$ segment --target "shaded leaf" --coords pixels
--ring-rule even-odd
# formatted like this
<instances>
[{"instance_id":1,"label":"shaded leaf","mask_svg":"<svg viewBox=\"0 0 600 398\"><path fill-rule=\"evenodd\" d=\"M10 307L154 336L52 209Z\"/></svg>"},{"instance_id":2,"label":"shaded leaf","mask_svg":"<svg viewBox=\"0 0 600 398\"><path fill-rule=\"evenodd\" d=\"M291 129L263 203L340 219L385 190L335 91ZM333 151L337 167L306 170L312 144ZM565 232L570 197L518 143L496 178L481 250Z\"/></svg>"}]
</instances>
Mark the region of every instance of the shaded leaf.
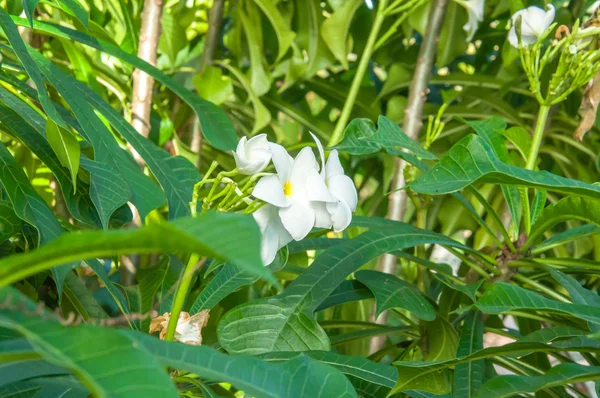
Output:
<instances>
[{"instance_id":1,"label":"shaded leaf","mask_svg":"<svg viewBox=\"0 0 600 398\"><path fill-rule=\"evenodd\" d=\"M358 8L363 2L362 0L348 0L327 19L322 23L320 31L322 38L338 61L341 63L344 69L348 69L348 64L347 57L351 48L349 44L350 39L349 34L350 25L354 15Z\"/></svg>"},{"instance_id":2,"label":"shaded leaf","mask_svg":"<svg viewBox=\"0 0 600 398\"><path fill-rule=\"evenodd\" d=\"M16 214L14 209L10 202L2 200L0 203L0 243L2 243L20 231L21 231L22 225L23 224L21 218Z\"/></svg>"},{"instance_id":3,"label":"shaded leaf","mask_svg":"<svg viewBox=\"0 0 600 398\"><path fill-rule=\"evenodd\" d=\"M269 20L276 34L279 45L277 60L280 60L288 50L292 43L295 37L295 33L291 30L289 28L283 17L277 8L275 3L269 0L251 0L257 4Z\"/></svg>"},{"instance_id":4,"label":"shaded leaf","mask_svg":"<svg viewBox=\"0 0 600 398\"><path fill-rule=\"evenodd\" d=\"M209 66L193 78L194 84L199 95L203 98L210 101L216 105L220 105L225 102L230 95L233 94L233 86L231 80L228 76L223 76L220 68Z\"/></svg>"},{"instance_id":5,"label":"shaded leaf","mask_svg":"<svg viewBox=\"0 0 600 398\"><path fill-rule=\"evenodd\" d=\"M484 360L477 360L457 365L454 372L454 387L453 392L455 398L474 397L484 382L484 377L485 367ZM483 320L482 313L478 311L472 311L466 317L462 328L458 346L457 357L464 357L472 354L475 352L483 349L483 328L484 324Z\"/></svg>"},{"instance_id":6,"label":"shaded leaf","mask_svg":"<svg viewBox=\"0 0 600 398\"><path fill-rule=\"evenodd\" d=\"M350 302L373 298L373 294L371 290L357 280L345 280L316 308L315 312L317 312L334 306Z\"/></svg>"},{"instance_id":7,"label":"shaded leaf","mask_svg":"<svg viewBox=\"0 0 600 398\"><path fill-rule=\"evenodd\" d=\"M170 62L171 67L175 67L178 53L188 45L188 41L186 37L185 29L181 25L177 16L173 15L174 14L167 9L162 13L161 28L161 34L159 40L158 48L162 53L166 54Z\"/></svg>"},{"instance_id":8,"label":"shaded leaf","mask_svg":"<svg viewBox=\"0 0 600 398\"><path fill-rule=\"evenodd\" d=\"M557 234L537 245L534 245L533 252L537 253L545 251L565 243L579 239L588 236L598 234L600 233L600 226L593 224L587 224L585 225L579 226Z\"/></svg>"},{"instance_id":9,"label":"shaded leaf","mask_svg":"<svg viewBox=\"0 0 600 398\"><path fill-rule=\"evenodd\" d=\"M71 133L66 130L61 128L49 119L46 126L46 132L48 139L48 141L54 150L59 160L63 166L68 168L71 174L71 178L73 182L74 191L76 191L76 186L77 174L79 169L80 147L78 141Z\"/></svg>"},{"instance_id":10,"label":"shaded leaf","mask_svg":"<svg viewBox=\"0 0 600 398\"><path fill-rule=\"evenodd\" d=\"M426 300L415 286L392 275L376 271L364 270L356 273L355 278L369 288L375 297L377 305L376 317L380 315L383 311L394 308L403 309L426 321L432 321L436 316L435 311L432 305Z\"/></svg>"}]
</instances>

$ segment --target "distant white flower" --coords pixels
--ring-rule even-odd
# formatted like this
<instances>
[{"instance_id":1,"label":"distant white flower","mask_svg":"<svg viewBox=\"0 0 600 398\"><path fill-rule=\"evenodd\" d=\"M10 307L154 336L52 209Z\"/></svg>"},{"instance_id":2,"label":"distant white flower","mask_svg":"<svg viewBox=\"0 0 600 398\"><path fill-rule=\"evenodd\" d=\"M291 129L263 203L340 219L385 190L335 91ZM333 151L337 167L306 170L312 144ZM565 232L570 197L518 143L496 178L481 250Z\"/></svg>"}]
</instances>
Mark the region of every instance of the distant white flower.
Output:
<instances>
[{"instance_id":1,"label":"distant white flower","mask_svg":"<svg viewBox=\"0 0 600 398\"><path fill-rule=\"evenodd\" d=\"M253 213L253 217L259 226L262 235L261 248L261 255L264 265L268 265L273 262L279 249L283 247L293 240L293 238L285 228L282 223L279 214L279 209L275 206L266 204Z\"/></svg>"},{"instance_id":2,"label":"distant white flower","mask_svg":"<svg viewBox=\"0 0 600 398\"><path fill-rule=\"evenodd\" d=\"M337 150L332 150L325 165L323 148L317 137L312 135L317 144L323 165L321 172L319 177L324 181L330 194L330 199L324 200L326 196L322 194L321 198L316 198L309 195L309 200L311 200L315 211L315 226L322 228L332 228L336 232L340 232L347 228L350 223L352 218L352 214L356 209L358 198L357 191L351 178L345 175L338 154ZM310 185L314 184L313 177L309 181ZM312 189L308 192L314 192Z\"/></svg>"},{"instance_id":3,"label":"distant white flower","mask_svg":"<svg viewBox=\"0 0 600 398\"><path fill-rule=\"evenodd\" d=\"M466 8L469 18L467 23L463 26L463 30L467 33L467 38L466 40L470 42L478 29L480 22L483 22L484 16L484 10L485 0L456 0L456 2Z\"/></svg>"},{"instance_id":4,"label":"distant white flower","mask_svg":"<svg viewBox=\"0 0 600 398\"><path fill-rule=\"evenodd\" d=\"M236 151L233 153L238 171L243 174L252 175L260 172L265 169L271 160L272 156L266 134L260 134L248 140L245 136L240 139Z\"/></svg>"},{"instance_id":5,"label":"distant white flower","mask_svg":"<svg viewBox=\"0 0 600 398\"><path fill-rule=\"evenodd\" d=\"M204 310L192 316L190 316L188 312L181 312L176 326L175 339L176 340L189 345L200 345L202 342L202 329L207 325L209 317L209 310ZM161 316L159 316L152 319L149 330L150 334L161 330L160 339L164 340L171 314L166 312Z\"/></svg>"},{"instance_id":6,"label":"distant white flower","mask_svg":"<svg viewBox=\"0 0 600 398\"><path fill-rule=\"evenodd\" d=\"M528 8L520 10L512 16L512 26L508 36L509 41L511 45L518 48L518 39L516 31L517 18L521 17L521 41L524 46L530 45L536 42L543 33L547 30L554 20L555 14L555 7L549 4L547 12L538 7L532 6Z\"/></svg>"},{"instance_id":7,"label":"distant white flower","mask_svg":"<svg viewBox=\"0 0 600 398\"><path fill-rule=\"evenodd\" d=\"M295 240L301 240L308 234L315 224L315 213L309 202L309 189L311 198L320 199L325 201L330 199L330 195L324 181L314 177L319 177L317 161L311 148L307 147L303 148L294 160L281 145L271 143L269 147L273 155L272 159L278 175L265 176L260 179L253 190L253 196L277 207L279 216L284 227ZM307 184L310 178L311 183Z\"/></svg>"}]
</instances>

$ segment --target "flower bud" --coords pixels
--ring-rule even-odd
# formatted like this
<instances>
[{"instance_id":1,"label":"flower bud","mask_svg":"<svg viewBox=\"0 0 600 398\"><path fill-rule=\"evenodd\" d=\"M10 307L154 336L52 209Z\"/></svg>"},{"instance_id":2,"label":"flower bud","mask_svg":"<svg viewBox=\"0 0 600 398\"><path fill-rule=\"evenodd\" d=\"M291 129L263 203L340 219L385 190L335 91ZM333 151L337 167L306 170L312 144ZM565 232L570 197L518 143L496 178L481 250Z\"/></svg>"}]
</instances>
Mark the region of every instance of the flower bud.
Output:
<instances>
[{"instance_id":1,"label":"flower bud","mask_svg":"<svg viewBox=\"0 0 600 398\"><path fill-rule=\"evenodd\" d=\"M245 136L240 139L236 151L233 153L238 171L242 174L251 175L258 173L265 169L271 160L272 155L266 135L267 134L260 134L248 140Z\"/></svg>"}]
</instances>

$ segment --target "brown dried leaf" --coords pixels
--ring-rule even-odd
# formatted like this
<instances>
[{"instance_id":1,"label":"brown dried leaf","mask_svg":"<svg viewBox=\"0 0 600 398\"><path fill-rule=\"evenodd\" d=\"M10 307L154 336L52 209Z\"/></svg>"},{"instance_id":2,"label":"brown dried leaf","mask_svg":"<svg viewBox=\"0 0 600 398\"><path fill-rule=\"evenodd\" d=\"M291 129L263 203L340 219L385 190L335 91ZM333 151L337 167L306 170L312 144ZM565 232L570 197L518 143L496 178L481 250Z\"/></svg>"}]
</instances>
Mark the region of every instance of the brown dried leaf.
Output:
<instances>
[{"instance_id":1,"label":"brown dried leaf","mask_svg":"<svg viewBox=\"0 0 600 398\"><path fill-rule=\"evenodd\" d=\"M574 135L576 140L582 141L585 134L595 125L597 110L600 100L600 71L595 76L591 83L587 86L579 109L579 113L582 118L578 127Z\"/></svg>"},{"instance_id":2,"label":"brown dried leaf","mask_svg":"<svg viewBox=\"0 0 600 398\"><path fill-rule=\"evenodd\" d=\"M209 317L209 310L204 310L192 316L187 312L180 313L179 319L176 327L175 340L191 345L200 345L202 342L202 328L207 325ZM150 326L150 334L160 330L160 339L163 340L165 336L170 317L170 313L164 313L163 315L152 319Z\"/></svg>"}]
</instances>

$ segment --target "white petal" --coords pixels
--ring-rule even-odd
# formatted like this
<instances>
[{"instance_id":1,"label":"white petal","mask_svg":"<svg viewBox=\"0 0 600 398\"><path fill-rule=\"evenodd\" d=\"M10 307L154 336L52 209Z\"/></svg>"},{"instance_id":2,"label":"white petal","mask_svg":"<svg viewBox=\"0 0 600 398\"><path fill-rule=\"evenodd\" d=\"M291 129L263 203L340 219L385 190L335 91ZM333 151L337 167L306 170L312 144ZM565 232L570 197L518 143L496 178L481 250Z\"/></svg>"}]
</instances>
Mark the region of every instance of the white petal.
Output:
<instances>
[{"instance_id":1,"label":"white petal","mask_svg":"<svg viewBox=\"0 0 600 398\"><path fill-rule=\"evenodd\" d=\"M323 201L321 202L335 201L331 194L326 184L323 176L316 173L307 177L306 186L307 199L311 201Z\"/></svg>"},{"instance_id":2,"label":"white petal","mask_svg":"<svg viewBox=\"0 0 600 398\"><path fill-rule=\"evenodd\" d=\"M346 229L350 223L352 219L352 212L349 206L344 202L344 201L340 200L336 203L327 203L326 206L331 216L334 232L340 232Z\"/></svg>"},{"instance_id":3,"label":"white petal","mask_svg":"<svg viewBox=\"0 0 600 398\"><path fill-rule=\"evenodd\" d=\"M235 152L239 155L245 158L245 146L247 142L247 137L245 136L243 136L238 143L237 147Z\"/></svg>"},{"instance_id":4,"label":"white petal","mask_svg":"<svg viewBox=\"0 0 600 398\"><path fill-rule=\"evenodd\" d=\"M288 153L283 146L279 145L280 144L269 143L269 148L272 153L272 160L274 164L276 170L282 182L283 181L287 181L289 178L294 160Z\"/></svg>"},{"instance_id":5,"label":"white petal","mask_svg":"<svg viewBox=\"0 0 600 398\"><path fill-rule=\"evenodd\" d=\"M269 150L269 143L267 139L267 135L265 134L259 134L249 140L245 146L247 151L251 151L256 149L260 149Z\"/></svg>"},{"instance_id":6,"label":"white petal","mask_svg":"<svg viewBox=\"0 0 600 398\"><path fill-rule=\"evenodd\" d=\"M311 205L315 213L315 227L320 228L324 228L328 229L332 227L332 222L330 214L327 209L325 202L312 202Z\"/></svg>"},{"instance_id":7,"label":"white petal","mask_svg":"<svg viewBox=\"0 0 600 398\"><path fill-rule=\"evenodd\" d=\"M318 173L318 164L311 148L309 147L304 147L299 153L295 159L292 168L289 178L289 180L292 184L294 186L299 183L301 184L305 184L308 176L313 175L315 171Z\"/></svg>"},{"instance_id":8,"label":"white petal","mask_svg":"<svg viewBox=\"0 0 600 398\"><path fill-rule=\"evenodd\" d=\"M253 214L252 212L253 217L258 225L260 230L263 235L266 230L274 215L278 217L278 208L272 205L266 204L258 209Z\"/></svg>"},{"instance_id":9,"label":"white petal","mask_svg":"<svg viewBox=\"0 0 600 398\"><path fill-rule=\"evenodd\" d=\"M244 170L248 169L250 165L250 164L246 158L245 153L242 148L241 154L237 152L233 152L234 159L236 164L236 166L241 173L244 173L243 169Z\"/></svg>"},{"instance_id":10,"label":"white petal","mask_svg":"<svg viewBox=\"0 0 600 398\"><path fill-rule=\"evenodd\" d=\"M326 168L326 172L327 178L336 175L343 175L344 171L340 161L338 151L334 149L330 153L327 161Z\"/></svg>"},{"instance_id":11,"label":"white petal","mask_svg":"<svg viewBox=\"0 0 600 398\"><path fill-rule=\"evenodd\" d=\"M266 168L271 160L272 154L269 150L265 149L256 149L247 152L248 156L248 163L241 169L238 164L238 170L243 174L249 175L253 175L262 171Z\"/></svg>"},{"instance_id":12,"label":"white petal","mask_svg":"<svg viewBox=\"0 0 600 398\"><path fill-rule=\"evenodd\" d=\"M261 246L261 256L264 266L268 265L273 262L274 259L278 250L279 241L279 237L275 228L271 224L262 235Z\"/></svg>"},{"instance_id":13,"label":"white petal","mask_svg":"<svg viewBox=\"0 0 600 398\"><path fill-rule=\"evenodd\" d=\"M514 25L510 30L508 36L509 43L513 46L513 47L518 48L518 37L516 33L516 29Z\"/></svg>"},{"instance_id":14,"label":"white petal","mask_svg":"<svg viewBox=\"0 0 600 398\"><path fill-rule=\"evenodd\" d=\"M554 20L555 16L555 12L556 12L554 7L551 3L548 6L548 11L547 11L545 16L544 21L541 27L541 32L540 30L539 35L543 34L550 26Z\"/></svg>"},{"instance_id":15,"label":"white petal","mask_svg":"<svg viewBox=\"0 0 600 398\"><path fill-rule=\"evenodd\" d=\"M321 160L321 172L324 172L325 168L325 156L324 149L320 141L316 136L316 135L311 132L309 132L314 140L317 146L318 150Z\"/></svg>"},{"instance_id":16,"label":"white petal","mask_svg":"<svg viewBox=\"0 0 600 398\"><path fill-rule=\"evenodd\" d=\"M351 210L351 211L355 211L358 202L357 191L352 180L348 176L342 175L337 175L328 179L327 183L330 190L334 197L345 202Z\"/></svg>"},{"instance_id":17,"label":"white petal","mask_svg":"<svg viewBox=\"0 0 600 398\"><path fill-rule=\"evenodd\" d=\"M255 197L278 207L285 207L290 205L288 198L284 195L283 186L278 176L273 175L263 177L260 179L254 188L252 195Z\"/></svg>"},{"instance_id":18,"label":"white petal","mask_svg":"<svg viewBox=\"0 0 600 398\"><path fill-rule=\"evenodd\" d=\"M286 208L281 208L279 211L279 215L285 228L295 240L300 240L306 237L314 225L315 217L314 211L309 205L296 202L292 202L290 206Z\"/></svg>"}]
</instances>

